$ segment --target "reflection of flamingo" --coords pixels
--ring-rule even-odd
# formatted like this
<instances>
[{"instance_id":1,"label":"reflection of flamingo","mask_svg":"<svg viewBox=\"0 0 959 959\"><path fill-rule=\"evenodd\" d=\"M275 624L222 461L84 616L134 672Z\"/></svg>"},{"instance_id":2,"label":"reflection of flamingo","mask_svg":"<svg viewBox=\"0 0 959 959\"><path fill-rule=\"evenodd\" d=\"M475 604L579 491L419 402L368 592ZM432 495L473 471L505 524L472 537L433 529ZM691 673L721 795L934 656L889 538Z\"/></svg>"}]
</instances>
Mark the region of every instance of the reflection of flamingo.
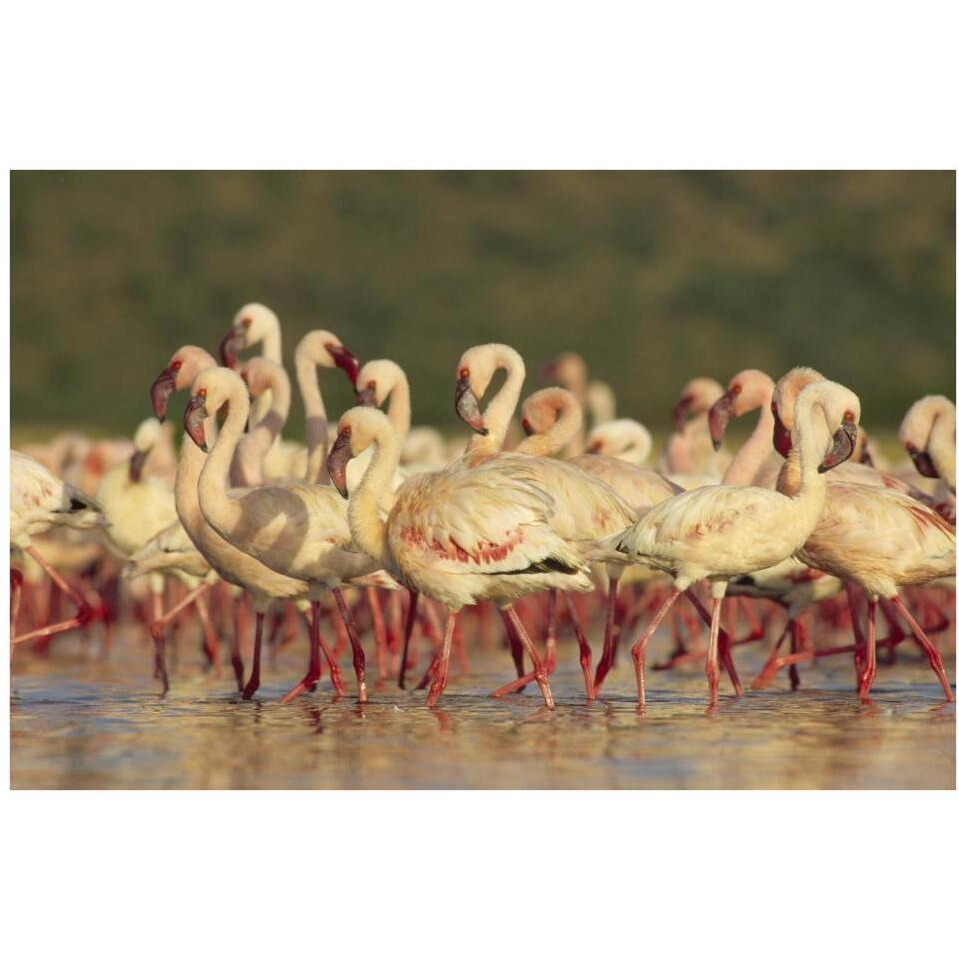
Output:
<instances>
[{"instance_id":1,"label":"reflection of flamingo","mask_svg":"<svg viewBox=\"0 0 959 959\"><path fill-rule=\"evenodd\" d=\"M15 634L22 587L22 573L11 565L11 645L55 634L86 624L91 618L91 607L44 558L32 544L31 538L56 526L65 526L77 529L88 529L105 525L106 521L100 504L82 491L58 479L36 460L13 449L10 455L10 542L14 549L28 553L77 607L76 615L66 620L35 629L19 636Z\"/></svg>"},{"instance_id":2,"label":"reflection of flamingo","mask_svg":"<svg viewBox=\"0 0 959 959\"><path fill-rule=\"evenodd\" d=\"M376 571L377 566L370 558L352 548L345 506L332 488L314 485L268 485L229 494L229 468L249 414L249 400L245 385L234 372L220 368L210 368L197 375L191 390L193 397L184 416L185 429L199 448L206 450L204 422L226 405L229 411L199 477L199 504L205 518L230 544L279 573L307 583L315 620L318 616L322 591L332 590L352 646L360 702L366 701L365 658L340 586ZM265 611L258 610L252 674L242 694L249 699L258 688L263 616ZM312 646L312 663L319 664L319 646ZM309 675L302 685L315 683L315 676Z\"/></svg>"},{"instance_id":3,"label":"reflection of flamingo","mask_svg":"<svg viewBox=\"0 0 959 959\"><path fill-rule=\"evenodd\" d=\"M860 404L855 394L838 384L826 382L806 387L796 404L797 445L801 462L801 486L792 497L758 487L715 486L705 487L678 495L650 509L633 528L610 540L610 545L630 559L666 571L675 578L674 588L633 648L640 708L645 709L645 645L679 594L701 579L711 579L714 602L706 666L711 706L717 702L720 651L736 685L735 672L728 649L719 650L719 625L722 602L729 579L777 564L800 549L819 518L825 499L825 479L821 474L849 456L853 449ZM816 409L821 410L830 428L836 430L831 448L815 433L813 416Z\"/></svg>"}]
</instances>

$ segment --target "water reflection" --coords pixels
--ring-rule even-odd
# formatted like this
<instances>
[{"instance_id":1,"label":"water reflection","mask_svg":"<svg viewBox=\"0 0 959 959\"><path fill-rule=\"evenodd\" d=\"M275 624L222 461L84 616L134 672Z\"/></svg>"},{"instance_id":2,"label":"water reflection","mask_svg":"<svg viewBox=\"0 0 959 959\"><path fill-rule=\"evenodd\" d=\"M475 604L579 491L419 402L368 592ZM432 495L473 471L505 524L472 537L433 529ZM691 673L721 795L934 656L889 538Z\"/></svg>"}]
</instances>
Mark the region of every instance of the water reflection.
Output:
<instances>
[{"instance_id":1,"label":"water reflection","mask_svg":"<svg viewBox=\"0 0 959 959\"><path fill-rule=\"evenodd\" d=\"M487 694L509 676L508 654L493 651L473 659L471 676L453 677L438 709L425 708L425 693L404 693L387 684L363 707L351 696L334 702L328 679L292 704L282 707L277 700L303 673L295 648L282 653L255 700L243 703L225 679L205 674L184 650L170 695L161 699L149 677L150 651L136 642L115 642L109 660L66 640L45 657L17 656L11 717L13 786L23 788L953 788L955 784L955 708L944 703L924 661L902 652L895 668L881 669L872 700L861 704L853 692L852 665L834 662L803 672L803 687L791 694L785 676L777 687L736 700L726 693L716 709L707 709L705 680L700 670L655 674L645 716L637 716L631 669L616 669L598 703L584 703L576 657L566 656L553 683L558 709L546 710L535 687L523 694L492 700ZM764 653L741 656L745 676L758 669Z\"/></svg>"}]
</instances>

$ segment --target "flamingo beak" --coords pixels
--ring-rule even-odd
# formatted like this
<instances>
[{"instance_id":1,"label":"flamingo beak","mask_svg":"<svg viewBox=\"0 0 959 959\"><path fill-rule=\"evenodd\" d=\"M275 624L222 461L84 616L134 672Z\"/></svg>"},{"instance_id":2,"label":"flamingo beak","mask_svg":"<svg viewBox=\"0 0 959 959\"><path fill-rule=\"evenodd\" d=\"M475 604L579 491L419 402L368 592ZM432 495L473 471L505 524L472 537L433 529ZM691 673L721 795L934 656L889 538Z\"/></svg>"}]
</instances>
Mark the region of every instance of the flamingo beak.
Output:
<instances>
[{"instance_id":1,"label":"flamingo beak","mask_svg":"<svg viewBox=\"0 0 959 959\"><path fill-rule=\"evenodd\" d=\"M467 376L457 379L455 395L455 410L459 418L478 434L486 436L489 432L484 423L478 400L470 385L470 380Z\"/></svg>"},{"instance_id":2,"label":"flamingo beak","mask_svg":"<svg viewBox=\"0 0 959 959\"><path fill-rule=\"evenodd\" d=\"M529 420L525 417L522 418L521 424L524 434L528 437L534 435L535 432L532 425Z\"/></svg>"},{"instance_id":3,"label":"flamingo beak","mask_svg":"<svg viewBox=\"0 0 959 959\"><path fill-rule=\"evenodd\" d=\"M170 397L176 391L176 372L171 368L165 368L157 377L151 386L150 392L151 402L155 415L161 423L165 420L168 410Z\"/></svg>"},{"instance_id":4,"label":"flamingo beak","mask_svg":"<svg viewBox=\"0 0 959 959\"><path fill-rule=\"evenodd\" d=\"M335 364L346 373L350 380L352 386L355 388L360 368L360 364L357 356L344 346L340 345L328 345L327 350L333 358Z\"/></svg>"},{"instance_id":5,"label":"flamingo beak","mask_svg":"<svg viewBox=\"0 0 959 959\"><path fill-rule=\"evenodd\" d=\"M845 420L834 434L832 444L818 468L819 472L823 473L834 468L849 459L853 452L855 447L857 432L857 425L850 420Z\"/></svg>"},{"instance_id":6,"label":"flamingo beak","mask_svg":"<svg viewBox=\"0 0 959 959\"><path fill-rule=\"evenodd\" d=\"M934 464L928 452L921 451L912 444L907 444L906 448L917 470L922 476L933 479L939 478L939 473Z\"/></svg>"},{"instance_id":7,"label":"flamingo beak","mask_svg":"<svg viewBox=\"0 0 959 959\"><path fill-rule=\"evenodd\" d=\"M345 429L337 437L327 457L326 465L329 476L334 486L343 498L348 499L349 494L347 485L346 472L347 464L353 456L350 440L351 436L349 429Z\"/></svg>"},{"instance_id":8,"label":"flamingo beak","mask_svg":"<svg viewBox=\"0 0 959 959\"><path fill-rule=\"evenodd\" d=\"M773 443L776 450L781 456L786 457L790 452L792 448L792 441L790 432L785 426L780 418L777 408L773 405L774 427Z\"/></svg>"},{"instance_id":9,"label":"flamingo beak","mask_svg":"<svg viewBox=\"0 0 959 959\"><path fill-rule=\"evenodd\" d=\"M734 394L728 392L722 395L711 407L708 414L710 434L714 450L718 451L722 445L729 420L733 413L733 406L735 398Z\"/></svg>"},{"instance_id":10,"label":"flamingo beak","mask_svg":"<svg viewBox=\"0 0 959 959\"><path fill-rule=\"evenodd\" d=\"M139 483L141 480L142 472L148 453L145 451L136 450L132 455L129 462L129 478L132 483Z\"/></svg>"},{"instance_id":11,"label":"flamingo beak","mask_svg":"<svg viewBox=\"0 0 959 959\"><path fill-rule=\"evenodd\" d=\"M679 432L683 431L686 422L693 404L693 397L689 395L684 395L675 405L673 409L673 421L675 430Z\"/></svg>"},{"instance_id":12,"label":"flamingo beak","mask_svg":"<svg viewBox=\"0 0 959 959\"><path fill-rule=\"evenodd\" d=\"M183 421L185 431L199 448L204 452L209 452L205 437L204 422L208 415L205 405L205 397L201 395L193 396L185 409Z\"/></svg>"},{"instance_id":13,"label":"flamingo beak","mask_svg":"<svg viewBox=\"0 0 959 959\"><path fill-rule=\"evenodd\" d=\"M356 395L357 401L357 405L361 406L374 408L377 407L376 396L376 391L374 386L370 385L361 391L358 391Z\"/></svg>"},{"instance_id":14,"label":"flamingo beak","mask_svg":"<svg viewBox=\"0 0 959 959\"><path fill-rule=\"evenodd\" d=\"M244 327L231 327L220 343L219 349L222 365L231 369L236 369L238 352L246 347L246 331Z\"/></svg>"}]
</instances>

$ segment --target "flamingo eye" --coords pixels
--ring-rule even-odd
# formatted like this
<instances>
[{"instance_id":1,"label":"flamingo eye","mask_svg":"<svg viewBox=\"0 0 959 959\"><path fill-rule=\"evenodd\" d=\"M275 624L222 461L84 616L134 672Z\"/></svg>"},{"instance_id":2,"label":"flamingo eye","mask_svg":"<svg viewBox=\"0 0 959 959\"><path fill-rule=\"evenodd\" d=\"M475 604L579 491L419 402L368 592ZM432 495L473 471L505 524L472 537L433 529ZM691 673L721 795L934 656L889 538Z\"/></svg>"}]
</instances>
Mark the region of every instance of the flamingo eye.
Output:
<instances>
[{"instance_id":1,"label":"flamingo eye","mask_svg":"<svg viewBox=\"0 0 959 959\"><path fill-rule=\"evenodd\" d=\"M200 388L202 389L198 390L196 395L200 397L205 398L207 395L207 390L204 388Z\"/></svg>"},{"instance_id":2,"label":"flamingo eye","mask_svg":"<svg viewBox=\"0 0 959 959\"><path fill-rule=\"evenodd\" d=\"M182 361L176 360L171 365L171 370L178 371L182 366Z\"/></svg>"},{"instance_id":3,"label":"flamingo eye","mask_svg":"<svg viewBox=\"0 0 959 959\"><path fill-rule=\"evenodd\" d=\"M347 425L340 431L340 435L347 437L351 436L352 431L351 427Z\"/></svg>"},{"instance_id":4,"label":"flamingo eye","mask_svg":"<svg viewBox=\"0 0 959 959\"><path fill-rule=\"evenodd\" d=\"M844 412L843 417L844 422L851 422L855 420L855 415L853 411L848 410Z\"/></svg>"},{"instance_id":5,"label":"flamingo eye","mask_svg":"<svg viewBox=\"0 0 959 959\"><path fill-rule=\"evenodd\" d=\"M742 389L741 385L738 383L734 383L730 391L735 395L741 394Z\"/></svg>"},{"instance_id":6,"label":"flamingo eye","mask_svg":"<svg viewBox=\"0 0 959 959\"><path fill-rule=\"evenodd\" d=\"M469 378L470 372L468 367L461 367L458 374L460 379Z\"/></svg>"},{"instance_id":7,"label":"flamingo eye","mask_svg":"<svg viewBox=\"0 0 959 959\"><path fill-rule=\"evenodd\" d=\"M243 317L240 322L244 327L249 328L252 324L252 317Z\"/></svg>"}]
</instances>

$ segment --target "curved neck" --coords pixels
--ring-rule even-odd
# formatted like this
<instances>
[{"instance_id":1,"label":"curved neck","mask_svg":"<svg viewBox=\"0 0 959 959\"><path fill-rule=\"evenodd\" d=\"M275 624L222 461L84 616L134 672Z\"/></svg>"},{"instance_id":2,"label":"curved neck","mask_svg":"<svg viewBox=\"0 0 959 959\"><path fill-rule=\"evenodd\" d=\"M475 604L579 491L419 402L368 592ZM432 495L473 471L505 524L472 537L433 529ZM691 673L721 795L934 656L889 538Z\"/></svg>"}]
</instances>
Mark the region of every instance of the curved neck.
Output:
<instances>
[{"instance_id":1,"label":"curved neck","mask_svg":"<svg viewBox=\"0 0 959 959\"><path fill-rule=\"evenodd\" d=\"M227 415L220 433L207 456L199 477L198 496L200 507L205 518L222 535L234 528L242 513L240 502L228 495L230 466L249 413L249 401L244 389L232 389L228 398Z\"/></svg>"},{"instance_id":2,"label":"curved neck","mask_svg":"<svg viewBox=\"0 0 959 959\"><path fill-rule=\"evenodd\" d=\"M405 373L398 370L389 392L389 407L387 415L401 442L409 434L411 423L411 399L409 383Z\"/></svg>"},{"instance_id":3,"label":"curved neck","mask_svg":"<svg viewBox=\"0 0 959 959\"><path fill-rule=\"evenodd\" d=\"M937 413L931 428L928 443L928 451L937 471L954 493L956 485L955 460L955 415L953 411Z\"/></svg>"},{"instance_id":4,"label":"curved neck","mask_svg":"<svg viewBox=\"0 0 959 959\"><path fill-rule=\"evenodd\" d=\"M330 484L323 466L327 452L328 440L328 417L319 386L318 364L304 352L298 350L295 361L297 380L305 411L305 427L308 455L308 462L305 480L310 483Z\"/></svg>"},{"instance_id":5,"label":"curved neck","mask_svg":"<svg viewBox=\"0 0 959 959\"><path fill-rule=\"evenodd\" d=\"M770 395L763 398L759 419L752 433L731 461L722 479L723 485L747 485L754 481L757 473L764 464L771 449L775 422L771 407L771 389Z\"/></svg>"},{"instance_id":6,"label":"curved neck","mask_svg":"<svg viewBox=\"0 0 959 959\"><path fill-rule=\"evenodd\" d=\"M270 397L270 406L267 412L247 435L239 442L231 473L234 485L249 486L262 484L264 477L264 461L274 441L278 437L286 423L289 414L291 399L291 390L289 380L285 375L270 377L269 388L261 395Z\"/></svg>"},{"instance_id":7,"label":"curved neck","mask_svg":"<svg viewBox=\"0 0 959 959\"><path fill-rule=\"evenodd\" d=\"M582 412L570 402L568 406L558 409L556 421L543 432L526 437L516 447L515 452L539 456L552 456L564 449L582 429Z\"/></svg>"},{"instance_id":8,"label":"curved neck","mask_svg":"<svg viewBox=\"0 0 959 959\"><path fill-rule=\"evenodd\" d=\"M262 356L280 365L283 363L282 356L281 331L278 324L269 328L264 335L262 341Z\"/></svg>"},{"instance_id":9,"label":"curved neck","mask_svg":"<svg viewBox=\"0 0 959 959\"><path fill-rule=\"evenodd\" d=\"M198 544L200 533L205 522L199 506L198 491L199 479L207 457L188 436L183 438L180 450L174 486L175 507L180 521L195 545ZM214 442L217 434L216 418L211 416L203 422L204 431L210 442Z\"/></svg>"},{"instance_id":10,"label":"curved neck","mask_svg":"<svg viewBox=\"0 0 959 959\"><path fill-rule=\"evenodd\" d=\"M806 511L810 531L814 526L824 506L827 482L825 475L817 470L830 441L829 432L821 405L818 401L798 403L795 412L796 449L792 452L799 457L799 488L791 498Z\"/></svg>"},{"instance_id":11,"label":"curved neck","mask_svg":"<svg viewBox=\"0 0 959 959\"><path fill-rule=\"evenodd\" d=\"M483 424L488 431L487 436L474 435L467 448L465 456L469 462L476 463L502 450L506 434L518 403L525 377L525 369L520 359L511 352L498 353L496 366L506 370L506 379L502 386L483 412Z\"/></svg>"},{"instance_id":12,"label":"curved neck","mask_svg":"<svg viewBox=\"0 0 959 959\"><path fill-rule=\"evenodd\" d=\"M381 508L385 503L399 458L400 446L398 438L393 430L381 430L375 438L371 459L355 492L351 494L348 512L348 519L353 540L361 550L385 566L388 565L386 526L381 514Z\"/></svg>"}]
</instances>

